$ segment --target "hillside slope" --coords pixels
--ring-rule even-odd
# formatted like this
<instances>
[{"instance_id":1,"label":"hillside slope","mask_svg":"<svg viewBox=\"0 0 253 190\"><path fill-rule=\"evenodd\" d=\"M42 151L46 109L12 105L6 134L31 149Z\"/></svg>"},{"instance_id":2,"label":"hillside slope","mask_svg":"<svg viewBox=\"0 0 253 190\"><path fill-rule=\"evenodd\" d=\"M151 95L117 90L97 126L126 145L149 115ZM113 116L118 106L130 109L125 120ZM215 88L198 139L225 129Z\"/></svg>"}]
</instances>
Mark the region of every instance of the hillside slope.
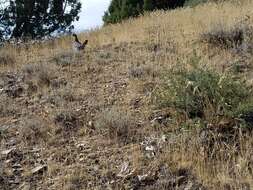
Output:
<instances>
[{"instance_id":1,"label":"hillside slope","mask_svg":"<svg viewBox=\"0 0 253 190\"><path fill-rule=\"evenodd\" d=\"M32 44L8 45L0 49L0 163L0 189L193 189L253 189L253 149L252 130L234 129L238 121L226 116L205 118L208 123L203 122L208 127L197 127L202 121L196 120L187 115L187 109L182 113L170 106L161 107L157 103L161 97L156 95L166 81L166 76L172 75L172 71L182 67L190 71L193 63L199 64L198 67L209 69L217 74L233 76L233 80L242 79L250 92L253 84L252 60L253 48L250 28L253 27L253 1L243 1L243 3L206 4L192 8L179 9L168 12L160 11L118 24L81 34L82 39L89 39L89 45L85 52L74 53L71 48L71 37L67 36L53 41ZM235 37L237 42L230 49L230 43ZM240 32L245 36L240 42ZM222 40L225 35L229 42ZM214 39L219 33L217 43ZM248 118L253 117L249 113ZM195 88L194 93L199 89Z\"/></svg>"}]
</instances>

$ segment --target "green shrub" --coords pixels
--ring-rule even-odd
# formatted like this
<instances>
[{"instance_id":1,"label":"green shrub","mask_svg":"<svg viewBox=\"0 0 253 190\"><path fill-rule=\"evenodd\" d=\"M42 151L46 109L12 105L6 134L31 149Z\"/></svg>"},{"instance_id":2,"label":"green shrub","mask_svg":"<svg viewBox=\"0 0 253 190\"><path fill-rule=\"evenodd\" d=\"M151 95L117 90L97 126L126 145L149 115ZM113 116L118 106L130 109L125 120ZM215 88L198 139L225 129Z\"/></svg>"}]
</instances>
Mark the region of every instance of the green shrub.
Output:
<instances>
[{"instance_id":1,"label":"green shrub","mask_svg":"<svg viewBox=\"0 0 253 190\"><path fill-rule=\"evenodd\" d=\"M210 70L201 68L196 65L196 58L192 59L193 67L190 69L183 67L172 70L166 75L164 84L155 92L155 102L161 107L170 107L176 109L180 113L185 113L190 119L199 118L205 121L209 122L218 117L224 116L225 117L237 117L236 113L239 113L237 109L242 105L248 102L252 92L247 87L241 80L235 79L229 75L222 75ZM253 103L249 105L253 108Z\"/></svg>"},{"instance_id":2,"label":"green shrub","mask_svg":"<svg viewBox=\"0 0 253 190\"><path fill-rule=\"evenodd\" d=\"M249 101L244 102L240 105L238 107L236 111L233 115L238 119L240 119L245 123L247 127L253 127L253 100L249 100Z\"/></svg>"},{"instance_id":3,"label":"green shrub","mask_svg":"<svg viewBox=\"0 0 253 190\"><path fill-rule=\"evenodd\" d=\"M239 60L239 61L234 62L231 67L230 69L233 74L238 74L243 73L247 71L251 68L251 66L243 61Z\"/></svg>"}]
</instances>

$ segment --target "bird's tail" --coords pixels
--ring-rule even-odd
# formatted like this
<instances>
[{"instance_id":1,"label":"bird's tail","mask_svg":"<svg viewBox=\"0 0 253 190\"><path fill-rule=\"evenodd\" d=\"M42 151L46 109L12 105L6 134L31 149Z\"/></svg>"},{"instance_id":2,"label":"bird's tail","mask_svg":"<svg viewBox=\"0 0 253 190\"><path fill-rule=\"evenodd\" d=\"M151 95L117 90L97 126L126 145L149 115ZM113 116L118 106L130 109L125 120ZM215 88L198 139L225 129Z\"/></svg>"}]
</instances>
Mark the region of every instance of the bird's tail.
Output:
<instances>
[{"instance_id":1,"label":"bird's tail","mask_svg":"<svg viewBox=\"0 0 253 190\"><path fill-rule=\"evenodd\" d=\"M83 43L83 47L84 47L88 44L88 40L85 40Z\"/></svg>"}]
</instances>

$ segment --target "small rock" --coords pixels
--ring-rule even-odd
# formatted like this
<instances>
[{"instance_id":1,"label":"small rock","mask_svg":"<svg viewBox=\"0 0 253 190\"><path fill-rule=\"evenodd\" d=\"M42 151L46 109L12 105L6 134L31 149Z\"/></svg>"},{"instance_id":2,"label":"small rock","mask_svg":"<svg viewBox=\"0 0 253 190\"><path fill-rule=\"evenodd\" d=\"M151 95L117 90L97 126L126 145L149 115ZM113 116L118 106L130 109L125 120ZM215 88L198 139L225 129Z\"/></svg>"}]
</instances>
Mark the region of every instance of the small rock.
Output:
<instances>
[{"instance_id":1,"label":"small rock","mask_svg":"<svg viewBox=\"0 0 253 190\"><path fill-rule=\"evenodd\" d=\"M95 153L89 153L91 154L87 155L87 159L96 159L97 158L97 154Z\"/></svg>"},{"instance_id":2,"label":"small rock","mask_svg":"<svg viewBox=\"0 0 253 190\"><path fill-rule=\"evenodd\" d=\"M91 129L95 129L94 123L91 121L90 122L89 120L88 125Z\"/></svg>"},{"instance_id":3,"label":"small rock","mask_svg":"<svg viewBox=\"0 0 253 190\"><path fill-rule=\"evenodd\" d=\"M45 172L47 169L47 165L40 165L38 166L33 169L32 169L31 173L32 171L32 174L36 174Z\"/></svg>"},{"instance_id":4,"label":"small rock","mask_svg":"<svg viewBox=\"0 0 253 190\"><path fill-rule=\"evenodd\" d=\"M11 163L12 159L7 159L9 160L5 160L4 163L7 164Z\"/></svg>"},{"instance_id":5,"label":"small rock","mask_svg":"<svg viewBox=\"0 0 253 190\"><path fill-rule=\"evenodd\" d=\"M17 169L22 168L21 164L14 164L12 167L12 168Z\"/></svg>"},{"instance_id":6,"label":"small rock","mask_svg":"<svg viewBox=\"0 0 253 190\"><path fill-rule=\"evenodd\" d=\"M148 176L148 174L144 174L146 175L139 175L137 176L139 181L141 181L145 180Z\"/></svg>"},{"instance_id":7,"label":"small rock","mask_svg":"<svg viewBox=\"0 0 253 190\"><path fill-rule=\"evenodd\" d=\"M149 146L145 147L145 150L148 151L155 151L155 147L151 145L152 146Z\"/></svg>"},{"instance_id":8,"label":"small rock","mask_svg":"<svg viewBox=\"0 0 253 190\"><path fill-rule=\"evenodd\" d=\"M128 170L129 164L128 162L124 162L122 165L121 169L118 175L119 176L120 176Z\"/></svg>"},{"instance_id":9,"label":"small rock","mask_svg":"<svg viewBox=\"0 0 253 190\"><path fill-rule=\"evenodd\" d=\"M17 142L16 143L16 139L10 139L8 143L7 142L7 146L15 146Z\"/></svg>"},{"instance_id":10,"label":"small rock","mask_svg":"<svg viewBox=\"0 0 253 190\"><path fill-rule=\"evenodd\" d=\"M1 152L2 155L6 155L7 156L16 149L14 148L10 148L12 149L5 150Z\"/></svg>"},{"instance_id":11,"label":"small rock","mask_svg":"<svg viewBox=\"0 0 253 190\"><path fill-rule=\"evenodd\" d=\"M25 183L24 183L20 185L19 189L22 190L30 190L31 188L29 184Z\"/></svg>"},{"instance_id":12,"label":"small rock","mask_svg":"<svg viewBox=\"0 0 253 190\"><path fill-rule=\"evenodd\" d=\"M124 178L125 178L125 179L130 177L134 175L135 171L135 169L131 170L130 171L129 164L128 162L124 162L122 165L120 172L117 174L117 177Z\"/></svg>"}]
</instances>

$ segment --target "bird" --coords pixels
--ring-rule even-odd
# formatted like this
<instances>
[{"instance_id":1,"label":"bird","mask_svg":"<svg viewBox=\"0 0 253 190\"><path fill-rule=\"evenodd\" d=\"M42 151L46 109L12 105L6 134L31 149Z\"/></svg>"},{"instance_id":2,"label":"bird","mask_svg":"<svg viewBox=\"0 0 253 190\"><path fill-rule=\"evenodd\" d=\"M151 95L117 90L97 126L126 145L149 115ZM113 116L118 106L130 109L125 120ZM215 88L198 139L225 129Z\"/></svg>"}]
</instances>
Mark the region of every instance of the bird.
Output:
<instances>
[{"instance_id":1,"label":"bird","mask_svg":"<svg viewBox=\"0 0 253 190\"><path fill-rule=\"evenodd\" d=\"M85 40L82 44L78 39L78 38L76 34L73 34L74 39L75 37L73 44L73 48L75 51L79 51L84 50L87 44L88 44L88 40Z\"/></svg>"}]
</instances>

